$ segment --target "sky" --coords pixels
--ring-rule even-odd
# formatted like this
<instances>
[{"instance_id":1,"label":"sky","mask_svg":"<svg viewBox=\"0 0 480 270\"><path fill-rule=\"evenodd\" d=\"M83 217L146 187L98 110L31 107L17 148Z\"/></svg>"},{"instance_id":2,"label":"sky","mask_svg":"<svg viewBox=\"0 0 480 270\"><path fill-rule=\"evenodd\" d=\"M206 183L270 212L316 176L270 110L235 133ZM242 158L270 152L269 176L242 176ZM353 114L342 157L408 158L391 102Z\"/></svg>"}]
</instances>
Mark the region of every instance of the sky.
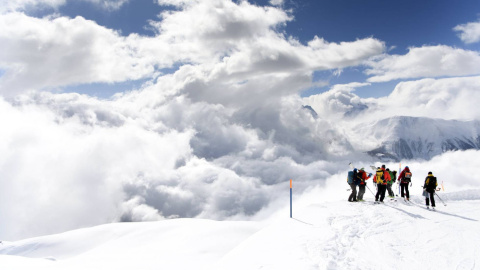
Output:
<instances>
[{"instance_id":1,"label":"sky","mask_svg":"<svg viewBox=\"0 0 480 270\"><path fill-rule=\"evenodd\" d=\"M276 0L261 2L218 0L187 1L179 0L134 1L130 0L20 0L1 0L0 11L0 156L0 221L0 239L18 239L113 222L132 221L155 221L173 218L206 218L216 220L240 220L261 219L269 215L268 208L282 207L277 194L284 191L284 183L294 177L301 192L320 185L330 176L343 171L349 162L379 163L365 152L384 146L400 136L392 119L422 119L432 124L431 129L443 131L436 137L416 129L412 133L434 147L432 153L444 153L442 133L478 142L480 114L480 55L479 8L472 0L453 4L449 1L396 2L391 6L379 1L321 1L301 2ZM377 132L378 123L393 123L385 131ZM474 168L476 158L464 159L468 168ZM316 114L303 108L307 105L314 109ZM429 121L433 117L444 121Z\"/></svg>"}]
</instances>

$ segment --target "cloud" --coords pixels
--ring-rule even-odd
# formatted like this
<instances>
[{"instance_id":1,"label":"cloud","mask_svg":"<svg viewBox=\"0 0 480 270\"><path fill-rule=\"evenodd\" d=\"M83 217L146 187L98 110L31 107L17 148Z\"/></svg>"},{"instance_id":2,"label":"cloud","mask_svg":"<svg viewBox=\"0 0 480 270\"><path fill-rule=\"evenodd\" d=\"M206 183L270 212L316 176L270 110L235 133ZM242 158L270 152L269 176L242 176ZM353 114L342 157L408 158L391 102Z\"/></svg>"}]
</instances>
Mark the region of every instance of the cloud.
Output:
<instances>
[{"instance_id":1,"label":"cloud","mask_svg":"<svg viewBox=\"0 0 480 270\"><path fill-rule=\"evenodd\" d=\"M54 9L58 9L59 7L67 4L67 0L1 0L0 10L0 14L10 12L21 11L25 11L46 8L44 7L49 7ZM107 10L117 10L121 8L125 4L131 0L81 0L97 5Z\"/></svg>"},{"instance_id":2,"label":"cloud","mask_svg":"<svg viewBox=\"0 0 480 270\"><path fill-rule=\"evenodd\" d=\"M179 217L196 217L222 219L247 219L252 217L277 199L276 193L289 178L301 175L305 184L298 186L299 191L307 187L307 182L320 181L339 168L320 161L327 157L340 158L352 151L349 145L329 122L314 120L308 111L302 109L300 99L295 96L284 97L265 107L259 106L253 112L247 107L232 108L200 101L193 101L179 92L163 91L162 87L170 88L167 78L162 78L164 83L155 84L140 91L122 94L111 100L101 100L77 94L27 93L9 102L0 99L0 122L5 130L0 136L0 173L7 181L0 182L0 219L9 221L0 233L3 239L16 239L116 221L140 221Z\"/></svg>"},{"instance_id":3,"label":"cloud","mask_svg":"<svg viewBox=\"0 0 480 270\"><path fill-rule=\"evenodd\" d=\"M177 132L172 130L161 133L150 131L137 122L127 119L120 125L115 117L105 119L101 110L109 104L102 103L98 104L92 99L76 95L53 96L49 95L41 95L20 101L15 107L1 100L1 124L9 127L7 132L2 132L0 148L3 154L0 163L0 170L7 181L1 182L2 202L2 219L11 221L12 226L5 228L4 234L14 237L47 233L108 222L118 219L125 214L121 212L123 203L133 199L125 196L124 189L130 181L144 178L143 174L158 181L165 179L165 173L174 168L179 160L190 156L189 141L192 135L191 131ZM151 216L148 211L135 211L137 217L142 212ZM115 114L115 108L110 108L111 112Z\"/></svg>"},{"instance_id":4,"label":"cloud","mask_svg":"<svg viewBox=\"0 0 480 270\"><path fill-rule=\"evenodd\" d=\"M404 79L428 77L436 77L447 76L451 77L476 75L480 74L480 56L479 52L460 49L442 45L436 46L427 46L416 48L410 48L406 55L387 55L367 62L368 69L364 72L372 77L367 78L369 82L383 82L400 79Z\"/></svg>"},{"instance_id":5,"label":"cloud","mask_svg":"<svg viewBox=\"0 0 480 270\"><path fill-rule=\"evenodd\" d=\"M271 0L268 2L272 5L276 6L280 6L284 4L284 0Z\"/></svg>"},{"instance_id":6,"label":"cloud","mask_svg":"<svg viewBox=\"0 0 480 270\"><path fill-rule=\"evenodd\" d=\"M161 12L161 20L150 22L151 26L158 31L156 37L144 37L134 34L124 37L117 32L80 17L74 18L59 17L33 18L20 13L8 13L0 17L0 24L6 26L1 28L0 37L4 49L0 55L0 67L6 72L0 79L0 90L4 93L15 93L35 89L49 89L72 85L95 83L111 83L158 77L160 69L185 66L185 70L197 69L196 74L203 73L200 83L222 80L230 85L253 80L264 80L274 78L284 78L290 81L308 80L314 70L336 69L359 64L367 58L380 54L384 49L384 42L371 38L351 42L331 43L316 37L305 46L291 37L286 37L278 30L293 18L280 8L255 6L245 1L237 3L230 1L202 1L185 3L181 1L162 1L161 4L176 4L180 9ZM293 85L289 92L299 92L305 83ZM296 79L289 79L291 73Z\"/></svg>"},{"instance_id":7,"label":"cloud","mask_svg":"<svg viewBox=\"0 0 480 270\"><path fill-rule=\"evenodd\" d=\"M84 0L82 1L87 1L100 6L105 9L110 10L117 10L121 8L124 4L129 2L131 0Z\"/></svg>"},{"instance_id":8,"label":"cloud","mask_svg":"<svg viewBox=\"0 0 480 270\"><path fill-rule=\"evenodd\" d=\"M446 78L444 79L425 79L414 81L402 82L397 85L392 93L388 96L386 105L399 115L423 116L435 118L467 120L480 119L480 111L475 101L480 97L478 90L480 86L480 76L474 76L472 77Z\"/></svg>"},{"instance_id":9,"label":"cloud","mask_svg":"<svg viewBox=\"0 0 480 270\"><path fill-rule=\"evenodd\" d=\"M116 32L102 27L91 21L78 17L72 19L64 17L39 19L27 16L21 13L10 13L0 16L0 25L4 25L0 31L0 38L3 48L0 54L0 67L4 69L5 73L0 79L0 90L3 94L29 90L98 82L110 83L138 79L153 75L155 71L154 66L155 62L149 60L140 52L143 40L137 36L122 37Z\"/></svg>"},{"instance_id":10,"label":"cloud","mask_svg":"<svg viewBox=\"0 0 480 270\"><path fill-rule=\"evenodd\" d=\"M5 13L24 10L34 8L50 7L57 8L62 5L66 4L66 0L1 0L0 3L0 14Z\"/></svg>"},{"instance_id":11,"label":"cloud","mask_svg":"<svg viewBox=\"0 0 480 270\"><path fill-rule=\"evenodd\" d=\"M478 22L472 22L465 24L458 25L452 29L455 30L453 31L459 32L458 35L461 40L467 44L475 43L480 41L480 21Z\"/></svg>"},{"instance_id":12,"label":"cloud","mask_svg":"<svg viewBox=\"0 0 480 270\"><path fill-rule=\"evenodd\" d=\"M354 116L369 108L368 107L367 103L352 92L357 88L371 85L368 83L349 83L351 84L335 85L328 91L324 93L307 97L302 100L308 105L309 105L322 117L336 121L345 118L345 116Z\"/></svg>"},{"instance_id":13,"label":"cloud","mask_svg":"<svg viewBox=\"0 0 480 270\"><path fill-rule=\"evenodd\" d=\"M244 44L269 35L276 35L273 29L293 19L281 9L270 7L263 8L250 4L246 1L242 1L237 4L231 1L219 1L208 0L204 1L187 1L188 4L183 1L158 1L162 4L178 5L179 9L175 11L162 11L160 21L152 21L151 25L158 29L159 37L173 46L177 46L190 57L191 61L207 63L212 57L216 60L229 54L238 47L238 44Z\"/></svg>"},{"instance_id":14,"label":"cloud","mask_svg":"<svg viewBox=\"0 0 480 270\"><path fill-rule=\"evenodd\" d=\"M354 93L354 89L369 85L364 83L353 83L345 85L335 85L327 92L303 98L304 104L309 105L322 117L331 119L335 121L357 122L364 123L395 116L407 116L452 119L467 121L472 120L480 120L480 111L475 101L480 97L477 90L480 86L480 77L476 76L469 77L459 77L436 79L432 78L399 82L390 95L382 98L361 98Z\"/></svg>"}]
</instances>

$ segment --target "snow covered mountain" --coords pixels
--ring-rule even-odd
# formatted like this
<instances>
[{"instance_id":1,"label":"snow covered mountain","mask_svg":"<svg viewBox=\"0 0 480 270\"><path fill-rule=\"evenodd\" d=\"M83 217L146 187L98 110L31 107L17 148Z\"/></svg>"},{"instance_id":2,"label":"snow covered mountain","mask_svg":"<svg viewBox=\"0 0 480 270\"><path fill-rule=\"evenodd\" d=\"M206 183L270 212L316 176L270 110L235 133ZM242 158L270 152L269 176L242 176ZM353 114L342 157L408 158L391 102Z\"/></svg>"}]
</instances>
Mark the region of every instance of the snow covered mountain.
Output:
<instances>
[{"instance_id":1,"label":"snow covered mountain","mask_svg":"<svg viewBox=\"0 0 480 270\"><path fill-rule=\"evenodd\" d=\"M466 150L473 149L480 149L480 121L466 121L435 119L422 117L414 117L398 116L381 120L369 125L359 125L354 129L364 136L364 140L376 141L380 142L380 146L374 149L367 151L370 155L375 156L383 160L422 159L428 160L435 156L448 151Z\"/></svg>"}]
</instances>

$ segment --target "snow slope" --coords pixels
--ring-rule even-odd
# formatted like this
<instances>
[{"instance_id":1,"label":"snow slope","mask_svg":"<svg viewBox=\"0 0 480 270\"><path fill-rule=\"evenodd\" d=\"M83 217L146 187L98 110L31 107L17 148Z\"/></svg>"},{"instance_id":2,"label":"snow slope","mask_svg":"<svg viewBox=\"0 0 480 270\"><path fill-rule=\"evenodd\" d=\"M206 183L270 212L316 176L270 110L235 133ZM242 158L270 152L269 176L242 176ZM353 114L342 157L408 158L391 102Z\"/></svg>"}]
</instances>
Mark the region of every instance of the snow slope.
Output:
<instances>
[{"instance_id":1,"label":"snow slope","mask_svg":"<svg viewBox=\"0 0 480 270\"><path fill-rule=\"evenodd\" d=\"M317 187L297 198L294 203L294 219L288 218L288 208L279 212L277 217L265 222L247 221L217 221L194 219L179 219L140 223L117 223L82 229L59 234L11 242L4 242L0 247L0 266L5 269L219 269L480 269L480 251L478 247L480 212L480 190L467 190L449 193L438 192L448 205L446 207L437 199L437 212L426 210L418 188L411 188L412 203L386 200L384 205L373 204L373 196L368 189L363 203L346 203L346 186L340 175L329 180L326 187Z\"/></svg>"}]
</instances>

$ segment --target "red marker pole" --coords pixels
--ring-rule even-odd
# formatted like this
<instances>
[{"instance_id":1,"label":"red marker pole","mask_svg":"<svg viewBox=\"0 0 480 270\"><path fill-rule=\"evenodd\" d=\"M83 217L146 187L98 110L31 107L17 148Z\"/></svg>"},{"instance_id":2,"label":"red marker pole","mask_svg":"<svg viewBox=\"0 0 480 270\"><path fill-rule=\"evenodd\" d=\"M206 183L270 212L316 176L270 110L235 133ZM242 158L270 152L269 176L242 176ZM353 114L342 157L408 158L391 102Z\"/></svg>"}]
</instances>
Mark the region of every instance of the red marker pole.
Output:
<instances>
[{"instance_id":1,"label":"red marker pole","mask_svg":"<svg viewBox=\"0 0 480 270\"><path fill-rule=\"evenodd\" d=\"M292 179L290 179L290 218L292 218Z\"/></svg>"}]
</instances>

